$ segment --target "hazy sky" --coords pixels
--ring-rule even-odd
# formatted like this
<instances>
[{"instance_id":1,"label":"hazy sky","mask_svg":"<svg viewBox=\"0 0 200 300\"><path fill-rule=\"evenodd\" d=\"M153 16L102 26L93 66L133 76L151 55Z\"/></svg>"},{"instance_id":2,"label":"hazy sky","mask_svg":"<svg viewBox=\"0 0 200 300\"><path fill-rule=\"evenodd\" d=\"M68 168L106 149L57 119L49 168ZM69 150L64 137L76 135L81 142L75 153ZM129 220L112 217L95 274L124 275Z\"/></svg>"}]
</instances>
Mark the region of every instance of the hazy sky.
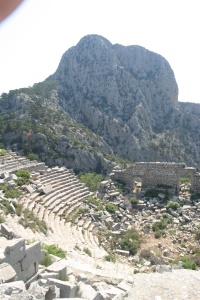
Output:
<instances>
[{"instance_id":1,"label":"hazy sky","mask_svg":"<svg viewBox=\"0 0 200 300\"><path fill-rule=\"evenodd\" d=\"M11 89L30 86L37 82L42 81L56 70L62 55L67 49L77 44L82 37L88 34L98 34L103 36L113 43L118 43L124 45L140 45L165 57L173 69L179 88L179 101L200 102L200 93L198 73L200 69L200 52L199 31L200 25L199 8L199 0L26 0L17 11L4 21L0 26L0 93L7 92Z\"/></svg>"}]
</instances>

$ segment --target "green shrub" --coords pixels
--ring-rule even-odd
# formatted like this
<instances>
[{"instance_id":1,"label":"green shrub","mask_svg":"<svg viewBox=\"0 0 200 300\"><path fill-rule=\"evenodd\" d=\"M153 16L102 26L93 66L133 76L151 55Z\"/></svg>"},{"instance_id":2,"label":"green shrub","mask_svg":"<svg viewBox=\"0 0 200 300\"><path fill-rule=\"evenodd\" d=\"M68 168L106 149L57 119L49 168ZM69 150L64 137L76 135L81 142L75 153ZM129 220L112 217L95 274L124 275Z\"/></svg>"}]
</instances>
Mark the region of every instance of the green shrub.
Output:
<instances>
[{"instance_id":1,"label":"green shrub","mask_svg":"<svg viewBox=\"0 0 200 300\"><path fill-rule=\"evenodd\" d=\"M43 258L40 262L40 264L45 266L46 267L47 267L53 263L53 262L48 252L46 252Z\"/></svg>"},{"instance_id":2,"label":"green shrub","mask_svg":"<svg viewBox=\"0 0 200 300\"><path fill-rule=\"evenodd\" d=\"M151 225L148 223L144 225L144 233L149 233L150 229L151 229Z\"/></svg>"},{"instance_id":3,"label":"green shrub","mask_svg":"<svg viewBox=\"0 0 200 300\"><path fill-rule=\"evenodd\" d=\"M29 153L27 156L27 158L31 160L31 161L35 160L39 160L39 156L38 155L33 153Z\"/></svg>"},{"instance_id":4,"label":"green shrub","mask_svg":"<svg viewBox=\"0 0 200 300\"><path fill-rule=\"evenodd\" d=\"M30 172L27 170L22 170L24 169L20 170L19 169L16 173L16 176L19 177L27 179L30 179Z\"/></svg>"},{"instance_id":5,"label":"green shrub","mask_svg":"<svg viewBox=\"0 0 200 300\"><path fill-rule=\"evenodd\" d=\"M176 235L176 230L172 229L170 230L169 231L169 235L174 236Z\"/></svg>"},{"instance_id":6,"label":"green shrub","mask_svg":"<svg viewBox=\"0 0 200 300\"><path fill-rule=\"evenodd\" d=\"M145 223L145 228L148 229L152 228L151 227L151 226L148 222L146 225Z\"/></svg>"},{"instance_id":7,"label":"green shrub","mask_svg":"<svg viewBox=\"0 0 200 300\"><path fill-rule=\"evenodd\" d=\"M181 184L185 183L189 183L191 181L190 178L180 178L180 182Z\"/></svg>"},{"instance_id":8,"label":"green shrub","mask_svg":"<svg viewBox=\"0 0 200 300\"><path fill-rule=\"evenodd\" d=\"M11 206L9 201L4 199L0 203L0 207L4 212L6 215L9 214L14 214L16 212L17 215L20 216L21 216L23 207L23 205L14 201L12 202L13 206ZM14 210L13 208L14 205Z\"/></svg>"},{"instance_id":9,"label":"green shrub","mask_svg":"<svg viewBox=\"0 0 200 300\"><path fill-rule=\"evenodd\" d=\"M111 203L108 203L108 205L107 203L105 207L108 212L112 214L112 213L116 213L114 212L118 210L118 207L115 205Z\"/></svg>"},{"instance_id":10,"label":"green shrub","mask_svg":"<svg viewBox=\"0 0 200 300\"><path fill-rule=\"evenodd\" d=\"M24 185L28 183L30 178L30 172L27 170L18 170L16 173L17 177L18 177L17 181L16 181L19 186L20 186Z\"/></svg>"},{"instance_id":11,"label":"green shrub","mask_svg":"<svg viewBox=\"0 0 200 300\"><path fill-rule=\"evenodd\" d=\"M103 210L104 206L102 201L97 198L93 196L87 196L84 200L84 202L87 202L92 204L96 206L96 210Z\"/></svg>"},{"instance_id":12,"label":"green shrub","mask_svg":"<svg viewBox=\"0 0 200 300\"><path fill-rule=\"evenodd\" d=\"M53 256L57 256L61 258L65 258L66 256L66 255L65 251L60 248L54 244L50 245L48 245L42 244L41 248L45 250L50 254L55 255Z\"/></svg>"},{"instance_id":13,"label":"green shrub","mask_svg":"<svg viewBox=\"0 0 200 300\"><path fill-rule=\"evenodd\" d=\"M83 250L87 255L91 257L92 255L92 254L89 248L84 248Z\"/></svg>"},{"instance_id":14,"label":"green shrub","mask_svg":"<svg viewBox=\"0 0 200 300\"><path fill-rule=\"evenodd\" d=\"M6 154L6 150L4 149L0 149L0 156L5 156Z\"/></svg>"},{"instance_id":15,"label":"green shrub","mask_svg":"<svg viewBox=\"0 0 200 300\"><path fill-rule=\"evenodd\" d=\"M167 189L163 190L164 189L158 189L152 188L154 189L149 189L145 192L144 197L148 197L152 198L157 197L159 193L165 194L165 199L166 201L169 197L169 193Z\"/></svg>"},{"instance_id":16,"label":"green shrub","mask_svg":"<svg viewBox=\"0 0 200 300\"><path fill-rule=\"evenodd\" d=\"M195 200L200 199L200 193L196 193L191 195L191 200Z\"/></svg>"},{"instance_id":17,"label":"green shrub","mask_svg":"<svg viewBox=\"0 0 200 300\"><path fill-rule=\"evenodd\" d=\"M149 197L154 198L152 197L157 197L159 193L163 193L163 190L159 189L152 188L154 189L149 189L145 192L144 197Z\"/></svg>"},{"instance_id":18,"label":"green shrub","mask_svg":"<svg viewBox=\"0 0 200 300\"><path fill-rule=\"evenodd\" d=\"M17 198L15 199L20 198L18 197L22 194L21 193L18 189L14 188L10 189L6 191L5 192L5 197L8 198L13 198L11 199Z\"/></svg>"},{"instance_id":19,"label":"green shrub","mask_svg":"<svg viewBox=\"0 0 200 300\"><path fill-rule=\"evenodd\" d=\"M137 205L139 202L139 200L135 197L134 197L130 199L131 204L133 205Z\"/></svg>"},{"instance_id":20,"label":"green shrub","mask_svg":"<svg viewBox=\"0 0 200 300\"><path fill-rule=\"evenodd\" d=\"M7 200L1 200L0 204L0 208L1 208L7 216L7 214L11 214L15 213L15 212L12 206L11 206L9 201Z\"/></svg>"},{"instance_id":21,"label":"green shrub","mask_svg":"<svg viewBox=\"0 0 200 300\"><path fill-rule=\"evenodd\" d=\"M165 229L167 226L167 222L166 224L165 220L163 220L155 222L152 226L153 231L156 231Z\"/></svg>"},{"instance_id":22,"label":"green shrub","mask_svg":"<svg viewBox=\"0 0 200 300\"><path fill-rule=\"evenodd\" d=\"M86 185L89 189L89 190L93 192L98 190L99 187L102 180L103 180L103 176L101 174L97 174L93 172L93 173L82 174L78 176L79 180L82 182L86 184Z\"/></svg>"},{"instance_id":23,"label":"green shrub","mask_svg":"<svg viewBox=\"0 0 200 300\"><path fill-rule=\"evenodd\" d=\"M115 254L109 253L109 254L105 256L105 260L111 262L115 263L116 262L116 258Z\"/></svg>"},{"instance_id":24,"label":"green shrub","mask_svg":"<svg viewBox=\"0 0 200 300\"><path fill-rule=\"evenodd\" d=\"M21 195L21 191L17 190L19 189L14 188L10 188L8 184L1 184L0 187L0 191L1 189L4 193L4 196L7 198L17 198Z\"/></svg>"},{"instance_id":25,"label":"green shrub","mask_svg":"<svg viewBox=\"0 0 200 300\"><path fill-rule=\"evenodd\" d=\"M27 184L27 180L23 178L18 178L16 181L17 185L19 186L26 185Z\"/></svg>"},{"instance_id":26,"label":"green shrub","mask_svg":"<svg viewBox=\"0 0 200 300\"><path fill-rule=\"evenodd\" d=\"M23 209L23 204L17 203L13 203L15 207L16 213L18 216L21 216Z\"/></svg>"},{"instance_id":27,"label":"green shrub","mask_svg":"<svg viewBox=\"0 0 200 300\"><path fill-rule=\"evenodd\" d=\"M186 269L196 270L196 265L194 261L192 261L190 257L182 257L178 259L177 258L176 262L178 261L182 261L182 267Z\"/></svg>"},{"instance_id":28,"label":"green shrub","mask_svg":"<svg viewBox=\"0 0 200 300\"><path fill-rule=\"evenodd\" d=\"M0 223L4 223L5 221L5 220L4 216L0 215Z\"/></svg>"},{"instance_id":29,"label":"green shrub","mask_svg":"<svg viewBox=\"0 0 200 300\"><path fill-rule=\"evenodd\" d=\"M180 204L174 201L171 200L167 202L166 208L169 209L170 208L174 210L178 210L176 209L180 207Z\"/></svg>"},{"instance_id":30,"label":"green shrub","mask_svg":"<svg viewBox=\"0 0 200 300\"><path fill-rule=\"evenodd\" d=\"M158 239L164 235L164 231L160 230L156 230L154 234L155 238Z\"/></svg>"},{"instance_id":31,"label":"green shrub","mask_svg":"<svg viewBox=\"0 0 200 300\"><path fill-rule=\"evenodd\" d=\"M119 245L122 250L129 251L130 255L135 255L137 252L139 248L141 243L141 239L139 234L136 229L129 229L118 237L116 241Z\"/></svg>"},{"instance_id":32,"label":"green shrub","mask_svg":"<svg viewBox=\"0 0 200 300\"><path fill-rule=\"evenodd\" d=\"M32 211L30 211L26 208L23 212L23 217L25 218L20 219L19 222L22 226L26 228L28 227L35 230L35 231L39 231L45 234L47 233L47 229L48 229L46 222L43 220L41 221L37 216L36 217Z\"/></svg>"},{"instance_id":33,"label":"green shrub","mask_svg":"<svg viewBox=\"0 0 200 300\"><path fill-rule=\"evenodd\" d=\"M69 219L69 222L70 220L73 224L75 222L77 218L84 214L88 212L88 208L80 208L76 211L75 211Z\"/></svg>"},{"instance_id":34,"label":"green shrub","mask_svg":"<svg viewBox=\"0 0 200 300\"><path fill-rule=\"evenodd\" d=\"M162 216L163 219L168 219L169 217L170 216L166 213L163 213Z\"/></svg>"}]
</instances>

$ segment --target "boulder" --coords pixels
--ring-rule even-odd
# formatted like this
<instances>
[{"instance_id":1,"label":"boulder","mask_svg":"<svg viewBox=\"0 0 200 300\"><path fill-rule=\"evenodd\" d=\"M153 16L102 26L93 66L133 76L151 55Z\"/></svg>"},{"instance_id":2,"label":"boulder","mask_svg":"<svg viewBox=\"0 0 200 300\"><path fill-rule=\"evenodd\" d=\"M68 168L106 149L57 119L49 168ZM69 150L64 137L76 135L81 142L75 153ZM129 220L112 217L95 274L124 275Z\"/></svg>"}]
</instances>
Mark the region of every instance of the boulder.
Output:
<instances>
[{"instance_id":1,"label":"boulder","mask_svg":"<svg viewBox=\"0 0 200 300\"><path fill-rule=\"evenodd\" d=\"M67 263L65 259L61 259L61 260L54 263L46 268L46 271L52 273L52 272L57 273L58 273L60 277L66 277L67 273Z\"/></svg>"},{"instance_id":2,"label":"boulder","mask_svg":"<svg viewBox=\"0 0 200 300\"><path fill-rule=\"evenodd\" d=\"M89 285L82 282L79 282L78 285L78 291L77 296L83 298L83 299L92 300L103 300L105 299L101 294L100 292L96 291Z\"/></svg>"},{"instance_id":3,"label":"boulder","mask_svg":"<svg viewBox=\"0 0 200 300\"><path fill-rule=\"evenodd\" d=\"M11 265L7 263L4 263L0 264L0 281L6 283L14 281L16 276L16 272L15 271Z\"/></svg>"},{"instance_id":4,"label":"boulder","mask_svg":"<svg viewBox=\"0 0 200 300\"><path fill-rule=\"evenodd\" d=\"M46 282L50 285L54 285L58 288L60 289L60 297L63 298L72 298L76 296L77 289L78 289L77 285L74 284L68 281L63 281L56 279L51 278Z\"/></svg>"}]
</instances>

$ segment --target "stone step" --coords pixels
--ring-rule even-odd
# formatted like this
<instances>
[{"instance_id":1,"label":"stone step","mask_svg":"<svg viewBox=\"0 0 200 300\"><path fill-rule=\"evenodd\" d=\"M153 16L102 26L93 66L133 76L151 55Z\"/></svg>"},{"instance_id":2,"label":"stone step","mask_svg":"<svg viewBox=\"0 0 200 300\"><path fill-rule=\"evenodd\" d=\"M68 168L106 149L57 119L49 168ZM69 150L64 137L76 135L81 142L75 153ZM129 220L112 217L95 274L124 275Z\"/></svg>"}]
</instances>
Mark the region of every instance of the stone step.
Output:
<instances>
[{"instance_id":1,"label":"stone step","mask_svg":"<svg viewBox=\"0 0 200 300\"><path fill-rule=\"evenodd\" d=\"M44 196L42 201L41 204L45 206L49 206L47 205L51 204L52 198L60 195L64 195L62 194L68 191L70 191L70 189L75 188L80 186L80 184L78 185L77 183L76 186L73 182L69 183L71 184L67 183L61 187L58 188L46 196Z\"/></svg>"}]
</instances>

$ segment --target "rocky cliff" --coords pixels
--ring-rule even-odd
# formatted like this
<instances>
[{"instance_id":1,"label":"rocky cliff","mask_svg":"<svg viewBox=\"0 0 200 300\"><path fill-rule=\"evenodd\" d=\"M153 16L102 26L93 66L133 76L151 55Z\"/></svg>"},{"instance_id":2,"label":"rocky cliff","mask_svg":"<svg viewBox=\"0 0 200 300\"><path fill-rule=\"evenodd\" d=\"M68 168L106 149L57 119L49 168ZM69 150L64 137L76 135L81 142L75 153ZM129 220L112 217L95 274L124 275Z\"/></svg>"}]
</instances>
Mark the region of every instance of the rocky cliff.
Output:
<instances>
[{"instance_id":1,"label":"rocky cliff","mask_svg":"<svg viewBox=\"0 0 200 300\"><path fill-rule=\"evenodd\" d=\"M195 115L192 110L186 110L178 103L178 87L172 70L169 64L163 57L140 46L131 46L113 45L103 37L95 35L90 35L81 39L78 44L67 51L63 56L54 77L59 83L59 102L63 109L68 112L76 120L84 124L92 130L102 136L116 154L132 161L186 161L190 164L195 165L199 162L198 148L196 144L197 126L199 122L199 116ZM194 130L192 139L190 131Z\"/></svg>"},{"instance_id":2,"label":"rocky cliff","mask_svg":"<svg viewBox=\"0 0 200 300\"><path fill-rule=\"evenodd\" d=\"M101 140L101 145L93 141L90 145L95 151L111 155L116 155L132 161L166 161L185 162L189 165L198 167L200 163L200 134L199 129L200 121L199 104L195 108L189 103L184 104L178 102L178 87L172 69L164 57L139 46L132 46L112 45L106 38L96 35L90 35L81 39L79 43L64 53L56 72L43 83L33 86L35 88L22 90L25 96L28 92L32 102L36 101L35 92L42 101L46 109L48 105L54 110L58 110L80 124L88 128L97 136L96 140ZM59 149L65 149L65 144L62 140L69 137L63 130L61 140L58 132L60 142L55 150L56 154ZM48 93L42 94L44 90L43 86L48 86ZM87 158L83 164L84 168L91 159ZM71 168L76 159L72 160ZM88 151L84 154L88 157ZM68 159L66 152L64 156ZM79 158L76 165L80 162ZM6 97L11 99L10 95Z\"/></svg>"}]
</instances>

